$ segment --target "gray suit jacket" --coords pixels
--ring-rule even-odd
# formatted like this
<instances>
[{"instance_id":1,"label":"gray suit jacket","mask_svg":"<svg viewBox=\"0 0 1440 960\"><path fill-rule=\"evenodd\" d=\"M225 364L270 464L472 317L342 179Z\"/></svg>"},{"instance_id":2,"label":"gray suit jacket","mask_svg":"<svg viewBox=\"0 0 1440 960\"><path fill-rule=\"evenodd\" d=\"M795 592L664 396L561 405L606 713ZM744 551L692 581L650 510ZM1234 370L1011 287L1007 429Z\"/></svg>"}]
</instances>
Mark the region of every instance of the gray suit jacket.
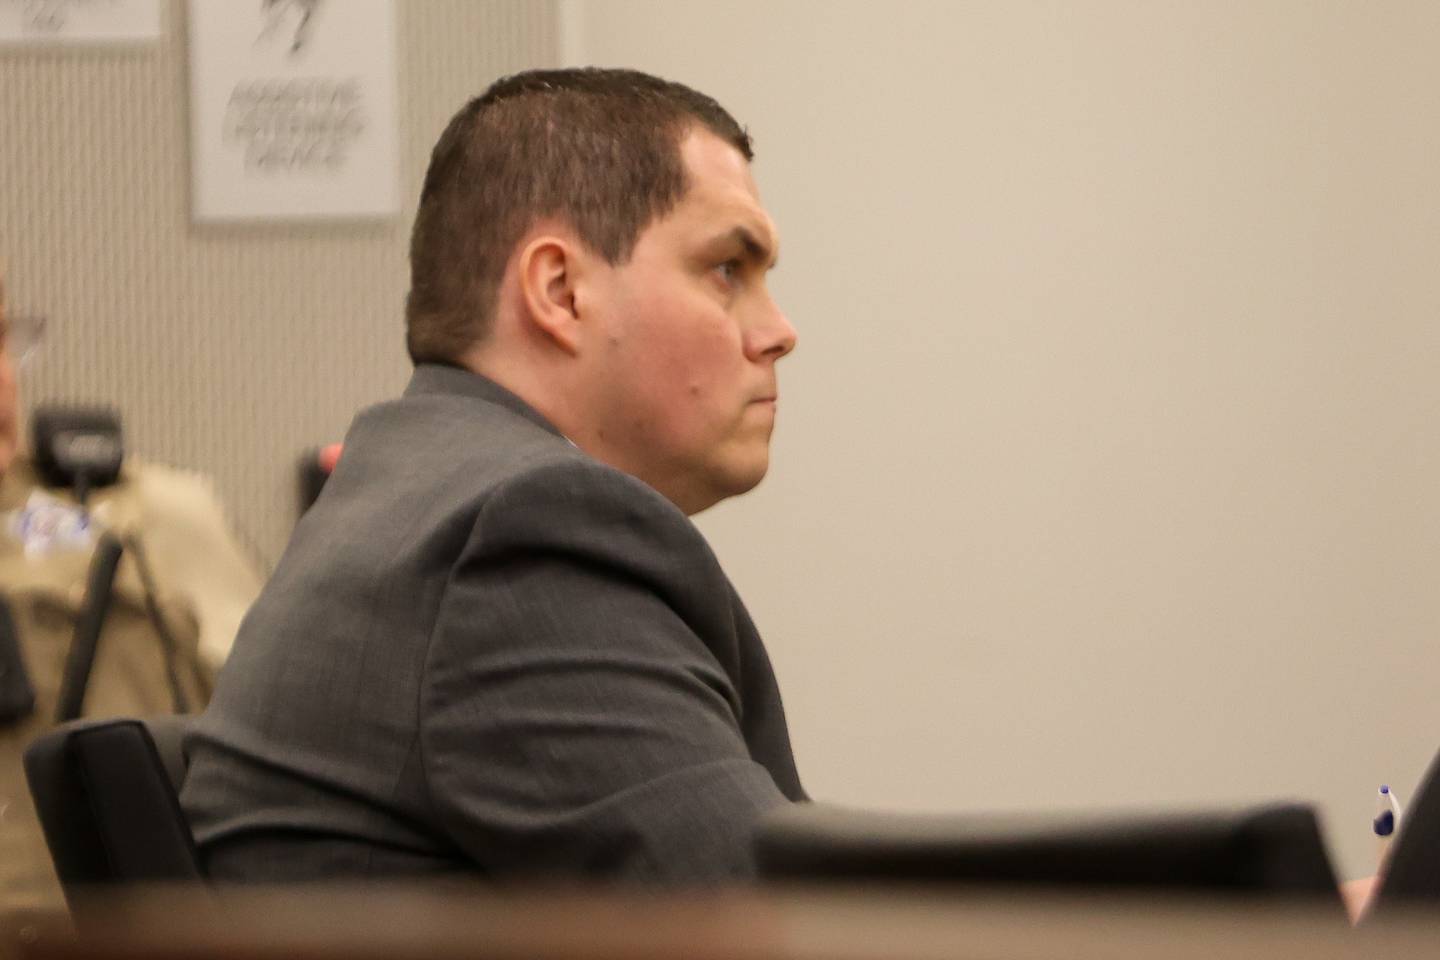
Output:
<instances>
[{"instance_id":1,"label":"gray suit jacket","mask_svg":"<svg viewBox=\"0 0 1440 960\"><path fill-rule=\"evenodd\" d=\"M450 367L423 365L402 398L363 411L346 438L343 458L318 502L302 519L270 583L245 620L212 701L186 745L192 764L181 797L206 865L216 879L268 881L466 870L495 877L588 876L691 884L752 875L752 826L763 810L805 797L795 770L778 690L760 637L709 547L688 518L648 486L583 454L519 399L484 378Z\"/></svg>"}]
</instances>

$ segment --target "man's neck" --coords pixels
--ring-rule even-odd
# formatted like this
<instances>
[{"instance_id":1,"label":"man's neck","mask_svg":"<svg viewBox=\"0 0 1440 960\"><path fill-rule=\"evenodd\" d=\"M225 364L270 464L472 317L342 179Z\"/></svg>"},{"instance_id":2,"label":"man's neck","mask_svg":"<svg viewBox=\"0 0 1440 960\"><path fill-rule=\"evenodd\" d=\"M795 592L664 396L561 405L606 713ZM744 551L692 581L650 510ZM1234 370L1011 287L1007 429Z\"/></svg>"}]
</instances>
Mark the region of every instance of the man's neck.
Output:
<instances>
[{"instance_id":1,"label":"man's neck","mask_svg":"<svg viewBox=\"0 0 1440 960\"><path fill-rule=\"evenodd\" d=\"M529 366L517 361L507 361L489 352L473 349L456 360L456 365L470 372L485 378L513 394L537 412L556 429L573 442L575 426L570 405L563 402L562 391L558 384L559 378L540 375Z\"/></svg>"}]
</instances>

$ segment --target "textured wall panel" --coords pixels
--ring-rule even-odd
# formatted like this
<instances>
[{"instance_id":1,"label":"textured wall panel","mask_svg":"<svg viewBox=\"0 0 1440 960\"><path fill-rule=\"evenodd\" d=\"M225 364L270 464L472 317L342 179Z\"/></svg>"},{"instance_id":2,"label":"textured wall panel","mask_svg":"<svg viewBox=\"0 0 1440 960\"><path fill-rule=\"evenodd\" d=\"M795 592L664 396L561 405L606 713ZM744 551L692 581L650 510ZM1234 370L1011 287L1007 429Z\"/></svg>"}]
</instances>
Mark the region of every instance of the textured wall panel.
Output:
<instances>
[{"instance_id":1,"label":"textured wall panel","mask_svg":"<svg viewBox=\"0 0 1440 960\"><path fill-rule=\"evenodd\" d=\"M409 221L431 144L455 109L500 74L554 64L559 55L555 3L535 0L398 0L403 219L384 223L203 228L190 225L187 77L183 2L172 0L162 43L126 51L0 51L0 252L12 311L44 313L51 319L47 344L22 382L25 406L56 400L114 403L123 411L130 448L150 458L197 468L213 476L241 535L267 564L277 559L295 517L295 461L302 448L339 437L358 407L398 392L407 376L401 309L408 280L405 254Z\"/></svg>"}]
</instances>

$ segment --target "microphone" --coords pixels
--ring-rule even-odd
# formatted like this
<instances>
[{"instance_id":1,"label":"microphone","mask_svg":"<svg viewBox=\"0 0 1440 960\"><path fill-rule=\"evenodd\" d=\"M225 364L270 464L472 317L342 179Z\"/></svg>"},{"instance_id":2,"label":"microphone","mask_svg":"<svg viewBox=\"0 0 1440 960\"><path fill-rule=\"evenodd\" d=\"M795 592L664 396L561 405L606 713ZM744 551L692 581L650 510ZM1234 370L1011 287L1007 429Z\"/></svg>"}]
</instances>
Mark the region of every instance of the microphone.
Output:
<instances>
[{"instance_id":1,"label":"microphone","mask_svg":"<svg viewBox=\"0 0 1440 960\"><path fill-rule=\"evenodd\" d=\"M45 407L37 410L32 417L32 445L36 467L43 481L49 486L70 488L82 507L93 487L112 485L118 479L124 455L123 435L118 414L106 408Z\"/></svg>"},{"instance_id":2,"label":"microphone","mask_svg":"<svg viewBox=\"0 0 1440 960\"><path fill-rule=\"evenodd\" d=\"M141 581L147 613L157 633L176 712L185 712L190 708L177 671L178 645L159 606L157 587L137 535L121 536L100 528L89 570L84 596L67 656L56 711L57 724L80 717L102 629L113 598L116 574L123 554L129 550ZM70 488L81 510L88 514L85 504L91 489L117 483L125 453L119 414L107 408L48 407L37 410L32 419L34 462L43 481L50 486Z\"/></svg>"}]
</instances>

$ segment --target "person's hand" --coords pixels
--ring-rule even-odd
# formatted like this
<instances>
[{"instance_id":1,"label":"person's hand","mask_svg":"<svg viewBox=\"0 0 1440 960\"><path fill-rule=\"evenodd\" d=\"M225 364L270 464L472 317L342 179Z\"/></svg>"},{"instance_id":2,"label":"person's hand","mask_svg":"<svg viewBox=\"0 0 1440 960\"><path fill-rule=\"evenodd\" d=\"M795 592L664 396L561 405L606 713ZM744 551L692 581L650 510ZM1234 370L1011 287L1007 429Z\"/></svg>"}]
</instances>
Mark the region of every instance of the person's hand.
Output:
<instances>
[{"instance_id":1,"label":"person's hand","mask_svg":"<svg viewBox=\"0 0 1440 960\"><path fill-rule=\"evenodd\" d=\"M1380 879L1377 875L1350 881L1340 884L1340 892L1352 924L1356 924L1365 917L1380 886Z\"/></svg>"}]
</instances>

